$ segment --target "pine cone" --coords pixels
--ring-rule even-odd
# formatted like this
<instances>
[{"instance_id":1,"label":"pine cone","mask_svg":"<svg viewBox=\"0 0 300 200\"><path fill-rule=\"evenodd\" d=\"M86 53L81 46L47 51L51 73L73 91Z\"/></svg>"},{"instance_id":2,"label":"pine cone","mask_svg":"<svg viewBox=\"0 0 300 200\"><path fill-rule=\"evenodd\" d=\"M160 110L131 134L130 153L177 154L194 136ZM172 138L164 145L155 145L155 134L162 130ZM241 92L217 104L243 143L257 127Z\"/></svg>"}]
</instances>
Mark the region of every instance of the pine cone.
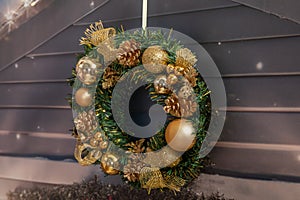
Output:
<instances>
[{"instance_id":1,"label":"pine cone","mask_svg":"<svg viewBox=\"0 0 300 200\"><path fill-rule=\"evenodd\" d=\"M195 88L198 74L197 70L192 66L190 65L184 65L182 62L181 65L175 65L169 64L167 67L167 73L171 74L175 73L175 75L179 77L177 77L179 80L180 76L184 76L187 81L188 81L193 88L194 86Z\"/></svg>"},{"instance_id":2,"label":"pine cone","mask_svg":"<svg viewBox=\"0 0 300 200\"><path fill-rule=\"evenodd\" d=\"M120 77L120 74L116 71L112 69L109 66L105 71L103 77L103 81L102 85L103 89L107 89L114 86L116 84Z\"/></svg>"},{"instance_id":3,"label":"pine cone","mask_svg":"<svg viewBox=\"0 0 300 200\"><path fill-rule=\"evenodd\" d=\"M132 39L130 40L124 41L124 42L120 44L117 55L117 59L118 59L120 64L126 66L132 67L138 64L139 62L139 58L141 54L140 43Z\"/></svg>"},{"instance_id":4,"label":"pine cone","mask_svg":"<svg viewBox=\"0 0 300 200\"><path fill-rule=\"evenodd\" d=\"M140 154L132 154L131 156L130 154L127 164L126 164L123 169L125 179L126 178L131 182L135 182L139 180L139 175L142 168L146 166L146 165L143 161L142 163L143 156Z\"/></svg>"},{"instance_id":5,"label":"pine cone","mask_svg":"<svg viewBox=\"0 0 300 200\"><path fill-rule=\"evenodd\" d=\"M165 101L166 106L164 106L164 108L165 112L169 113L174 116L177 117L189 117L193 115L193 113L197 111L197 104L194 100L188 99L178 99L178 97L174 94L169 97Z\"/></svg>"},{"instance_id":6,"label":"pine cone","mask_svg":"<svg viewBox=\"0 0 300 200\"><path fill-rule=\"evenodd\" d=\"M137 153L143 153L145 150L145 146L143 146L143 144L145 140L146 139L140 139L140 140L126 144L123 146L127 146L130 152Z\"/></svg>"},{"instance_id":7,"label":"pine cone","mask_svg":"<svg viewBox=\"0 0 300 200\"><path fill-rule=\"evenodd\" d=\"M94 113L91 109L89 112L86 112L84 111L77 116L74 121L76 129L79 133L79 136L81 140L82 141L88 138L85 136L89 135L97 128L98 122Z\"/></svg>"},{"instance_id":8,"label":"pine cone","mask_svg":"<svg viewBox=\"0 0 300 200\"><path fill-rule=\"evenodd\" d=\"M195 87L196 85L197 78L196 78L198 75L198 73L194 67L187 67L179 66L175 66L175 74L178 75L183 75L188 81L192 87Z\"/></svg>"}]
</instances>

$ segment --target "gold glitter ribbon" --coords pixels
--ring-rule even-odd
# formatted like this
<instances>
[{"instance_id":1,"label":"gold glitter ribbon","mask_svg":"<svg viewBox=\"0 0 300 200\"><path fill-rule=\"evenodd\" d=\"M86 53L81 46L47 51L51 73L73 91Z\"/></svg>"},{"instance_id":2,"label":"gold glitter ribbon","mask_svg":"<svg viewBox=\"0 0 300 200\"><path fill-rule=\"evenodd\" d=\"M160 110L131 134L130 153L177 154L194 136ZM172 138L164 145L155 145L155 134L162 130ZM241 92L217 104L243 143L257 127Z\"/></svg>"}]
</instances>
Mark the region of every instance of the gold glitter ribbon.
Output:
<instances>
[{"instance_id":1,"label":"gold glitter ribbon","mask_svg":"<svg viewBox=\"0 0 300 200\"><path fill-rule=\"evenodd\" d=\"M79 164L83 165L84 166L90 165L94 163L99 159L101 158L102 154L102 152L98 150L94 149L89 145L85 143L80 143L82 142L78 141L77 142L75 150L74 155ZM88 154L83 157L83 152L86 150L88 150Z\"/></svg>"},{"instance_id":2,"label":"gold glitter ribbon","mask_svg":"<svg viewBox=\"0 0 300 200\"><path fill-rule=\"evenodd\" d=\"M92 23L89 28L87 28L85 32L86 38L82 37L79 44L91 46L91 44L95 46L97 46L109 38L114 36L116 34L116 30L113 28L112 27L108 28L104 28L102 22L101 21L97 22L93 25Z\"/></svg>"},{"instance_id":3,"label":"gold glitter ribbon","mask_svg":"<svg viewBox=\"0 0 300 200\"><path fill-rule=\"evenodd\" d=\"M140 176L140 181L142 188L148 189L147 190L150 195L151 189L164 188L168 188L174 191L180 191L181 187L185 185L185 180L177 176L173 175L162 174L159 168L144 167L141 171Z\"/></svg>"}]
</instances>

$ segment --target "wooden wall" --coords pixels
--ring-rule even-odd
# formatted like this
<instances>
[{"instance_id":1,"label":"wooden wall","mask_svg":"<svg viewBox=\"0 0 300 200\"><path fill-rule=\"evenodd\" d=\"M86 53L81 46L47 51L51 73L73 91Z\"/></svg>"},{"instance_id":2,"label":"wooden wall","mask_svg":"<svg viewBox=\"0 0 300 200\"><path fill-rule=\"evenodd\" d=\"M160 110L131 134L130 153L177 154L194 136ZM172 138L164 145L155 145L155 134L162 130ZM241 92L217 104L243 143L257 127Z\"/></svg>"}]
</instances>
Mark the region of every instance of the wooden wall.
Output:
<instances>
[{"instance_id":1,"label":"wooden wall","mask_svg":"<svg viewBox=\"0 0 300 200\"><path fill-rule=\"evenodd\" d=\"M190 0L186 1L172 0L150 0L149 5L149 26L173 28L192 37L205 47L216 63L224 79L228 103L228 111L225 126L218 145L211 154L211 158L216 164L212 172L233 176L294 181L300 181L300 95L299 91L300 79L300 27L297 23L271 15L229 0ZM33 171L29 169L30 174L18 177L2 163L8 163L17 171L25 166L18 165L24 160L35 162L37 158L60 168L49 168L39 162L35 165L29 165L54 176L60 177L56 170L69 170L69 161L73 158L74 140L68 131L72 126L72 113L64 98L71 90L64 80L70 76L71 69L75 64L76 58L75 54L82 51L78 41L89 24L101 19L106 26L123 26L129 29L141 26L141 0L97 0L92 8L89 1L75 1L69 0L61 1L57 0L47 9L12 33L4 40L0 41L0 124L0 185L6 179L34 182L52 182L46 178L42 179ZM72 166L74 179L68 179L67 183L80 180L95 169L79 174Z\"/></svg>"}]
</instances>

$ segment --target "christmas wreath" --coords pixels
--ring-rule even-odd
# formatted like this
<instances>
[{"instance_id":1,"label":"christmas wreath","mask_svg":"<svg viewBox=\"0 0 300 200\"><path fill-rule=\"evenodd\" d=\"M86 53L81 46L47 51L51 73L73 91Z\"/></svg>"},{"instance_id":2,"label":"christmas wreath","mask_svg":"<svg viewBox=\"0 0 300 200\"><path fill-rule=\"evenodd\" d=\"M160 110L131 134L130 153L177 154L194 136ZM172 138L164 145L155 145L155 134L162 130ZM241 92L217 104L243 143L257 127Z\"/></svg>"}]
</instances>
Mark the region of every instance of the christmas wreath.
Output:
<instances>
[{"instance_id":1,"label":"christmas wreath","mask_svg":"<svg viewBox=\"0 0 300 200\"><path fill-rule=\"evenodd\" d=\"M86 31L80 42L86 52L78 57L78 62L72 73L69 83L73 88L73 94L69 101L72 107L74 118L73 134L77 140L74 156L81 165L99 164L104 172L109 175L119 174L125 182L139 188L144 188L149 191L156 188L168 188L174 191L180 191L180 188L198 176L205 164L206 158L202 158L199 154L201 147L206 136L211 116L210 93L203 78L196 69L197 58L191 50L182 45L180 41L172 38L172 31L167 34L157 29L139 29L132 31L116 30L112 28L104 28L101 21L90 26ZM136 134L150 129L139 127L135 129L132 123L130 111L127 111L131 93L139 87L144 88L152 102L163 107L165 115L165 122L159 121L157 125L161 125L158 130L147 136L143 137Z\"/></svg>"}]
</instances>

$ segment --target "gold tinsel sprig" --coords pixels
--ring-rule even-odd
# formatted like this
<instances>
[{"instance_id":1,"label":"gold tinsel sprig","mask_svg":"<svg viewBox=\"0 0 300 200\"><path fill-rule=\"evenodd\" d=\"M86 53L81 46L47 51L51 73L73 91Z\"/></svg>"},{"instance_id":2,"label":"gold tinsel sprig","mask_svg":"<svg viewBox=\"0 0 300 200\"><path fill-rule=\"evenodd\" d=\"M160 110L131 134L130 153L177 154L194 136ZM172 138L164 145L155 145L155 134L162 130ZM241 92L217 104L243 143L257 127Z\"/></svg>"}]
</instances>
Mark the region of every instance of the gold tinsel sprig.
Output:
<instances>
[{"instance_id":1,"label":"gold tinsel sprig","mask_svg":"<svg viewBox=\"0 0 300 200\"><path fill-rule=\"evenodd\" d=\"M187 67L192 67L197 61L196 56L192 53L190 49L186 48L182 48L176 51L176 60L175 64L178 66Z\"/></svg>"},{"instance_id":2,"label":"gold tinsel sprig","mask_svg":"<svg viewBox=\"0 0 300 200\"><path fill-rule=\"evenodd\" d=\"M183 179L177 176L173 175L169 175L165 173L161 173L160 169L158 168L145 167L141 170L140 179L141 187L147 189L150 195L151 189L164 188L168 188L174 191L180 191L181 187L185 185L186 181Z\"/></svg>"},{"instance_id":3,"label":"gold tinsel sprig","mask_svg":"<svg viewBox=\"0 0 300 200\"><path fill-rule=\"evenodd\" d=\"M81 46L82 45L86 45L90 47L91 47L91 45L97 46L104 41L113 36L116 34L116 30L113 28L104 28L104 27L101 21L100 21L93 24L91 24L90 27L86 29L85 34L86 37L82 37L80 41Z\"/></svg>"}]
</instances>

